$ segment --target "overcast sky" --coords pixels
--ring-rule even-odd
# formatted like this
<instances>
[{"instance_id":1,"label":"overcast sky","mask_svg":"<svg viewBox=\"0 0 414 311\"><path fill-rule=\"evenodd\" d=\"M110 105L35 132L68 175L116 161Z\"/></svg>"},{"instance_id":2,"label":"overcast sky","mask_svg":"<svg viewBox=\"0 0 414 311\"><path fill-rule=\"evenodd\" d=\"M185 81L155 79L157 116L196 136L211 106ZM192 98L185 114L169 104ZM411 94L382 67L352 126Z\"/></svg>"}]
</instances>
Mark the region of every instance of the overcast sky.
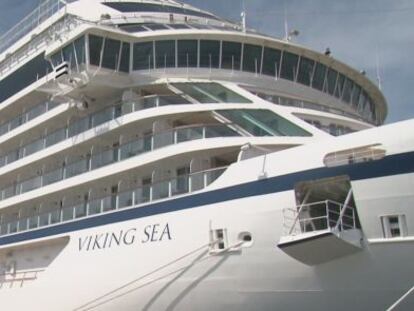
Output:
<instances>
[{"instance_id":1,"label":"overcast sky","mask_svg":"<svg viewBox=\"0 0 414 311\"><path fill-rule=\"evenodd\" d=\"M411 98L411 89L414 85L414 29L413 25L414 15L414 0L244 0L247 13L248 26L264 33L281 38L284 34L285 10L290 29L296 29L300 31L300 35L294 40L298 43L319 51L324 51L327 46L332 50L332 56L356 68L365 70L372 79L376 80L376 59L378 55L382 88L389 105L388 123L414 117L414 102ZM3 32L17 22L39 4L40 0L0 0L0 31ZM184 2L233 20L240 20L240 14L242 10L242 0L188 0Z\"/></svg>"}]
</instances>

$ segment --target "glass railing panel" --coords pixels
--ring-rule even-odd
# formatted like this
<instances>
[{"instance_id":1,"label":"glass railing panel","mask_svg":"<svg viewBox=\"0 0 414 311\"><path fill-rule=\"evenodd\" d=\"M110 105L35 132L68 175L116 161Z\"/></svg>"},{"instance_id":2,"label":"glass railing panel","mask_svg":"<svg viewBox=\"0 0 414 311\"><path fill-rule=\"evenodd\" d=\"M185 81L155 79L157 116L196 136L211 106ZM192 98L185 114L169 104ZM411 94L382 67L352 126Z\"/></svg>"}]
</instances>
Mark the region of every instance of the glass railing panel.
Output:
<instances>
[{"instance_id":1,"label":"glass railing panel","mask_svg":"<svg viewBox=\"0 0 414 311\"><path fill-rule=\"evenodd\" d=\"M0 156L0 167L4 166L6 163L6 156Z\"/></svg>"},{"instance_id":2,"label":"glass railing panel","mask_svg":"<svg viewBox=\"0 0 414 311\"><path fill-rule=\"evenodd\" d=\"M121 107L121 111L122 115L130 114L130 113L134 112L134 107L135 103L131 102L125 102L127 103L123 103Z\"/></svg>"},{"instance_id":3,"label":"glass railing panel","mask_svg":"<svg viewBox=\"0 0 414 311\"><path fill-rule=\"evenodd\" d=\"M111 211L112 210L116 209L117 203L117 196L115 195L107 197L106 197L102 199L102 204L103 212Z\"/></svg>"},{"instance_id":4,"label":"glass railing panel","mask_svg":"<svg viewBox=\"0 0 414 311\"><path fill-rule=\"evenodd\" d=\"M39 225L39 216L33 216L29 218L29 226L28 224L29 229L34 229L38 227Z\"/></svg>"},{"instance_id":5,"label":"glass railing panel","mask_svg":"<svg viewBox=\"0 0 414 311\"><path fill-rule=\"evenodd\" d=\"M1 136L7 133L9 128L9 123L4 123L6 124L1 124L0 127L0 136Z\"/></svg>"},{"instance_id":6,"label":"glass railing panel","mask_svg":"<svg viewBox=\"0 0 414 311\"><path fill-rule=\"evenodd\" d=\"M19 231L24 231L28 229L28 218L24 218L19 220L18 225Z\"/></svg>"},{"instance_id":7,"label":"glass railing panel","mask_svg":"<svg viewBox=\"0 0 414 311\"><path fill-rule=\"evenodd\" d=\"M128 191L126 192L120 193L118 197L118 208L122 208L129 207L133 205L133 197L134 191Z\"/></svg>"},{"instance_id":8,"label":"glass railing panel","mask_svg":"<svg viewBox=\"0 0 414 311\"><path fill-rule=\"evenodd\" d=\"M171 183L171 194L173 195L177 195L187 193L189 192L189 176L187 175L183 176L179 176L172 180Z\"/></svg>"},{"instance_id":9,"label":"glass railing panel","mask_svg":"<svg viewBox=\"0 0 414 311\"><path fill-rule=\"evenodd\" d=\"M144 142L144 140L140 139L141 140L134 141L121 146L120 149L120 156L121 160L130 158L131 157L135 156L144 152L149 151Z\"/></svg>"},{"instance_id":10,"label":"glass railing panel","mask_svg":"<svg viewBox=\"0 0 414 311\"><path fill-rule=\"evenodd\" d=\"M87 214L87 204L88 203L84 202L79 204L75 206L74 207L74 217L77 218L85 217Z\"/></svg>"},{"instance_id":11,"label":"glass railing panel","mask_svg":"<svg viewBox=\"0 0 414 311\"><path fill-rule=\"evenodd\" d=\"M26 123L27 122L47 112L47 107L48 109L47 103L43 103L35 107L30 110L25 114L26 119Z\"/></svg>"},{"instance_id":12,"label":"glass railing panel","mask_svg":"<svg viewBox=\"0 0 414 311\"><path fill-rule=\"evenodd\" d=\"M58 169L48 172L43 175L43 186L45 186L59 181L63 179L63 170L62 168L58 168Z\"/></svg>"},{"instance_id":13,"label":"glass railing panel","mask_svg":"<svg viewBox=\"0 0 414 311\"><path fill-rule=\"evenodd\" d=\"M71 137L79 134L86 131L90 128L89 123L89 117L85 117L85 118L79 120L69 125L68 132L68 137Z\"/></svg>"},{"instance_id":14,"label":"glass railing panel","mask_svg":"<svg viewBox=\"0 0 414 311\"><path fill-rule=\"evenodd\" d=\"M66 221L71 220L73 219L74 215L73 207L66 207L62 209L62 221Z\"/></svg>"},{"instance_id":15,"label":"glass railing panel","mask_svg":"<svg viewBox=\"0 0 414 311\"><path fill-rule=\"evenodd\" d=\"M88 215L93 215L101 213L102 203L102 202L99 198L98 200L94 200L89 202L88 211Z\"/></svg>"},{"instance_id":16,"label":"glass railing panel","mask_svg":"<svg viewBox=\"0 0 414 311\"><path fill-rule=\"evenodd\" d=\"M11 197L15 195L16 193L16 186L14 185L8 187L3 190L3 199L6 199Z\"/></svg>"},{"instance_id":17,"label":"glass railing panel","mask_svg":"<svg viewBox=\"0 0 414 311\"><path fill-rule=\"evenodd\" d=\"M84 172L88 171L89 161L89 159L83 159L85 160L78 161L67 165L66 168L66 178L68 178L84 173Z\"/></svg>"},{"instance_id":18,"label":"glass railing panel","mask_svg":"<svg viewBox=\"0 0 414 311\"><path fill-rule=\"evenodd\" d=\"M91 170L96 169L109 164L116 162L118 155L118 149L112 149L110 150L104 151L93 156L92 155L91 162Z\"/></svg>"},{"instance_id":19,"label":"glass railing panel","mask_svg":"<svg viewBox=\"0 0 414 311\"><path fill-rule=\"evenodd\" d=\"M14 150L10 152L6 155L6 163L9 164L14 162L18 160L19 156L19 154L18 150Z\"/></svg>"},{"instance_id":20,"label":"glass railing panel","mask_svg":"<svg viewBox=\"0 0 414 311\"><path fill-rule=\"evenodd\" d=\"M205 138L225 137L231 137L239 136L241 135L227 126L210 126L205 128Z\"/></svg>"},{"instance_id":21,"label":"glass railing panel","mask_svg":"<svg viewBox=\"0 0 414 311\"><path fill-rule=\"evenodd\" d=\"M14 233L18 232L18 221L13 221L9 223L8 226L8 233Z\"/></svg>"},{"instance_id":22,"label":"glass railing panel","mask_svg":"<svg viewBox=\"0 0 414 311\"><path fill-rule=\"evenodd\" d=\"M174 133L171 131L167 131L169 132L164 132L153 135L153 139L154 149L160 148L166 146L173 144L174 138Z\"/></svg>"},{"instance_id":23,"label":"glass railing panel","mask_svg":"<svg viewBox=\"0 0 414 311\"><path fill-rule=\"evenodd\" d=\"M165 181L153 185L152 188L152 200L155 200L167 198L169 197L169 181Z\"/></svg>"},{"instance_id":24,"label":"glass railing panel","mask_svg":"<svg viewBox=\"0 0 414 311\"><path fill-rule=\"evenodd\" d=\"M200 190L204 188L205 182L204 178L205 174L203 173L195 173L197 174L193 174L189 177L190 181L191 191L196 191Z\"/></svg>"},{"instance_id":25,"label":"glass railing panel","mask_svg":"<svg viewBox=\"0 0 414 311\"><path fill-rule=\"evenodd\" d=\"M51 211L50 214L50 222L51 224L55 224L61 222L61 211L59 210L54 210L56 211Z\"/></svg>"},{"instance_id":26,"label":"glass railing panel","mask_svg":"<svg viewBox=\"0 0 414 311\"><path fill-rule=\"evenodd\" d=\"M189 101L180 96L176 96L172 95L171 96L167 95L165 96L161 96L159 97L158 106L176 105L187 104L191 104Z\"/></svg>"},{"instance_id":27,"label":"glass railing panel","mask_svg":"<svg viewBox=\"0 0 414 311\"><path fill-rule=\"evenodd\" d=\"M114 117L114 107L109 107L111 108L106 109L95 114L91 116L92 122L92 127L95 127L100 125L113 119Z\"/></svg>"},{"instance_id":28,"label":"glass railing panel","mask_svg":"<svg viewBox=\"0 0 414 311\"><path fill-rule=\"evenodd\" d=\"M16 117L9 122L9 131L10 131L20 126L20 124L21 126L23 122L22 120L22 116L20 115Z\"/></svg>"},{"instance_id":29,"label":"glass railing panel","mask_svg":"<svg viewBox=\"0 0 414 311\"><path fill-rule=\"evenodd\" d=\"M66 139L66 128L62 128L50 134L45 138L46 142L45 143L46 147L48 147L62 141Z\"/></svg>"},{"instance_id":30,"label":"glass railing panel","mask_svg":"<svg viewBox=\"0 0 414 311\"><path fill-rule=\"evenodd\" d=\"M49 219L50 215L49 213L45 214L41 214L39 217L39 227L42 227L47 226L51 223L49 223L50 217Z\"/></svg>"},{"instance_id":31,"label":"glass railing panel","mask_svg":"<svg viewBox=\"0 0 414 311\"><path fill-rule=\"evenodd\" d=\"M41 138L29 144L24 147L24 156L27 156L32 154L43 149L44 147L44 139Z\"/></svg>"},{"instance_id":32,"label":"glass railing panel","mask_svg":"<svg viewBox=\"0 0 414 311\"><path fill-rule=\"evenodd\" d=\"M152 191L151 186L147 185L148 186L143 186L143 187L136 190L135 191L135 200L134 204L137 205L149 202L151 199L151 193Z\"/></svg>"},{"instance_id":33,"label":"glass railing panel","mask_svg":"<svg viewBox=\"0 0 414 311\"><path fill-rule=\"evenodd\" d=\"M176 132L176 139L177 143L194 140L203 138L203 128L184 128L180 129L177 129Z\"/></svg>"},{"instance_id":34,"label":"glass railing panel","mask_svg":"<svg viewBox=\"0 0 414 311\"><path fill-rule=\"evenodd\" d=\"M42 179L41 176L38 176L22 182L20 184L21 193L24 193L41 187L42 186L41 181L42 183Z\"/></svg>"}]
</instances>

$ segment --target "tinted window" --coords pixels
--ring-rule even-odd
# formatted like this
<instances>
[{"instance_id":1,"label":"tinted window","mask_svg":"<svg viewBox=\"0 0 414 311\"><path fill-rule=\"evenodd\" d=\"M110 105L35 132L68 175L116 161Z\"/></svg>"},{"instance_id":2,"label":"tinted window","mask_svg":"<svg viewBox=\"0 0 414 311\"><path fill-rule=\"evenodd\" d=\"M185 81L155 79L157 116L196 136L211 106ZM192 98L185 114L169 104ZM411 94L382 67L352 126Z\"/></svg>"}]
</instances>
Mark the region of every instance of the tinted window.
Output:
<instances>
[{"instance_id":1,"label":"tinted window","mask_svg":"<svg viewBox=\"0 0 414 311\"><path fill-rule=\"evenodd\" d=\"M85 37L80 37L74 41L74 44L76 52L77 61L79 65L81 64L85 64L86 60L85 55Z\"/></svg>"},{"instance_id":2,"label":"tinted window","mask_svg":"<svg viewBox=\"0 0 414 311\"><path fill-rule=\"evenodd\" d=\"M266 75L274 76L279 75L280 61L281 55L281 51L279 50L269 48L265 48L264 50L263 59L263 64L262 73Z\"/></svg>"},{"instance_id":3,"label":"tinted window","mask_svg":"<svg viewBox=\"0 0 414 311\"><path fill-rule=\"evenodd\" d=\"M55 67L62 63L63 61L62 52L60 49L59 51L52 55L51 57L51 61L54 67Z\"/></svg>"},{"instance_id":4,"label":"tinted window","mask_svg":"<svg viewBox=\"0 0 414 311\"><path fill-rule=\"evenodd\" d=\"M62 51L64 61L66 61L69 65L70 67L74 67L76 66L76 62L75 51L73 43L70 43L70 44L63 48Z\"/></svg>"},{"instance_id":5,"label":"tinted window","mask_svg":"<svg viewBox=\"0 0 414 311\"><path fill-rule=\"evenodd\" d=\"M293 81L296 75L297 68L298 62L298 55L293 54L288 52L284 52L283 55L282 65L281 70L280 77L284 79L287 79Z\"/></svg>"},{"instance_id":6,"label":"tinted window","mask_svg":"<svg viewBox=\"0 0 414 311\"><path fill-rule=\"evenodd\" d=\"M117 70L117 65L120 58L120 41L107 38L105 40L105 44L102 62L102 67L115 70L116 68Z\"/></svg>"},{"instance_id":7,"label":"tinted window","mask_svg":"<svg viewBox=\"0 0 414 311\"><path fill-rule=\"evenodd\" d=\"M169 29L168 27L162 24L142 24L146 27L150 29L155 31L156 30L164 30Z\"/></svg>"},{"instance_id":8,"label":"tinted window","mask_svg":"<svg viewBox=\"0 0 414 311\"><path fill-rule=\"evenodd\" d=\"M219 66L220 48L220 41L202 40L200 42L200 67L213 68L218 68Z\"/></svg>"},{"instance_id":9,"label":"tinted window","mask_svg":"<svg viewBox=\"0 0 414 311\"><path fill-rule=\"evenodd\" d=\"M300 60L299 71L297 81L298 82L305 85L309 86L311 82L315 62L313 60L303 57L302 56Z\"/></svg>"},{"instance_id":10,"label":"tinted window","mask_svg":"<svg viewBox=\"0 0 414 311\"><path fill-rule=\"evenodd\" d=\"M242 47L241 43L233 42L223 42L222 45L222 68L225 69L240 70L241 52Z\"/></svg>"},{"instance_id":11,"label":"tinted window","mask_svg":"<svg viewBox=\"0 0 414 311\"><path fill-rule=\"evenodd\" d=\"M178 56L178 67L197 67L198 57L198 41L196 40L178 40L177 42Z\"/></svg>"},{"instance_id":12,"label":"tinted window","mask_svg":"<svg viewBox=\"0 0 414 311\"><path fill-rule=\"evenodd\" d=\"M361 93L361 87L359 85L355 84L354 85L354 89L352 95L352 99L351 101L353 106L357 107L359 102L359 98Z\"/></svg>"},{"instance_id":13,"label":"tinted window","mask_svg":"<svg viewBox=\"0 0 414 311\"><path fill-rule=\"evenodd\" d=\"M119 70L125 72L129 72L130 54L130 43L123 42L122 44L121 59Z\"/></svg>"},{"instance_id":14,"label":"tinted window","mask_svg":"<svg viewBox=\"0 0 414 311\"><path fill-rule=\"evenodd\" d=\"M156 67L159 68L166 68L175 67L175 41L171 40L167 40L169 41L156 41L155 43L156 61Z\"/></svg>"},{"instance_id":15,"label":"tinted window","mask_svg":"<svg viewBox=\"0 0 414 311\"><path fill-rule=\"evenodd\" d=\"M147 42L143 43L138 43L134 44L134 49L133 53L134 57L133 69L136 70L144 70L142 69L148 70L154 68L153 51L153 42Z\"/></svg>"},{"instance_id":16,"label":"tinted window","mask_svg":"<svg viewBox=\"0 0 414 311\"><path fill-rule=\"evenodd\" d=\"M338 72L330 68L328 71L327 76L327 81L325 91L329 93L331 95L335 94L334 93L337 80Z\"/></svg>"},{"instance_id":17,"label":"tinted window","mask_svg":"<svg viewBox=\"0 0 414 311\"><path fill-rule=\"evenodd\" d=\"M256 45L244 44L243 55L243 71L253 72L256 73L260 73L261 69L262 47Z\"/></svg>"},{"instance_id":18,"label":"tinted window","mask_svg":"<svg viewBox=\"0 0 414 311\"><path fill-rule=\"evenodd\" d=\"M312 82L312 87L314 88L322 91L323 89L327 67L324 65L320 63L317 63L316 65L314 74Z\"/></svg>"},{"instance_id":19,"label":"tinted window","mask_svg":"<svg viewBox=\"0 0 414 311\"><path fill-rule=\"evenodd\" d=\"M349 103L351 99L351 93L353 88L353 84L352 80L351 80L347 78L344 85L343 92L342 100L347 102Z\"/></svg>"},{"instance_id":20,"label":"tinted window","mask_svg":"<svg viewBox=\"0 0 414 311\"><path fill-rule=\"evenodd\" d=\"M100 64L101 51L103 42L103 38L101 37L95 36L93 35L89 35L89 50L90 64L92 65L99 66Z\"/></svg>"},{"instance_id":21,"label":"tinted window","mask_svg":"<svg viewBox=\"0 0 414 311\"><path fill-rule=\"evenodd\" d=\"M337 82L337 85L335 91L335 95L336 97L341 98L343 93L343 89L345 78L345 76L341 74L339 74Z\"/></svg>"}]
</instances>

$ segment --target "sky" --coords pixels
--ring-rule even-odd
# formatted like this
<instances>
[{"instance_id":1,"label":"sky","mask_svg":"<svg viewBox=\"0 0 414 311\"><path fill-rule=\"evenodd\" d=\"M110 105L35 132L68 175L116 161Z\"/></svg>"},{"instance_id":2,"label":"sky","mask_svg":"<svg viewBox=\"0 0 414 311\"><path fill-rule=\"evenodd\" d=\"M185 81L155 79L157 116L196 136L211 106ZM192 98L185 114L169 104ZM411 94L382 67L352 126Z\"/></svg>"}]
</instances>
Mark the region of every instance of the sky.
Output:
<instances>
[{"instance_id":1,"label":"sky","mask_svg":"<svg viewBox=\"0 0 414 311\"><path fill-rule=\"evenodd\" d=\"M389 107L387 123L414 118L414 102L411 98L411 89L414 85L414 29L413 25L414 15L414 0L244 0L244 5L242 0L185 0L189 4L213 12L222 17L239 22L243 6L247 14L247 27L278 38L283 38L285 33L285 19L290 30L297 29L300 35L294 39L295 43L323 52L328 46L332 52L333 57L359 70L365 70L368 77L377 82L377 70L380 77L382 90L387 100ZM14 25L38 5L41 0L0 0L0 32L2 33Z\"/></svg>"}]
</instances>

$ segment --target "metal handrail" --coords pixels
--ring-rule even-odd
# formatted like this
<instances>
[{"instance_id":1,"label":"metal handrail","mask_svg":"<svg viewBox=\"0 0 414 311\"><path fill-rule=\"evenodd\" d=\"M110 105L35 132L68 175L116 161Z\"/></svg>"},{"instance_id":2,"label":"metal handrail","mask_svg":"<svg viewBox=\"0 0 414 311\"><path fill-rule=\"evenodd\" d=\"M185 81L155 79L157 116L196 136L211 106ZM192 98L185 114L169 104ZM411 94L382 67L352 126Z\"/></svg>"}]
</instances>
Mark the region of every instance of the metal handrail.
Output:
<instances>
[{"instance_id":1,"label":"metal handrail","mask_svg":"<svg viewBox=\"0 0 414 311\"><path fill-rule=\"evenodd\" d=\"M357 225L355 209L349 206L348 202L344 204L331 200L326 200L299 205L296 209L288 208L283 209L283 226L285 230L285 234L290 235L302 234L302 233L329 229L341 231L349 229L356 229ZM310 211L314 207L324 208L321 215L313 217L302 217L305 210ZM307 224L317 221L321 221L322 220L326 220L323 225L319 224L319 228L311 230L307 230ZM293 214L294 217L286 215L288 213ZM352 215L346 214L351 211Z\"/></svg>"}]
</instances>

